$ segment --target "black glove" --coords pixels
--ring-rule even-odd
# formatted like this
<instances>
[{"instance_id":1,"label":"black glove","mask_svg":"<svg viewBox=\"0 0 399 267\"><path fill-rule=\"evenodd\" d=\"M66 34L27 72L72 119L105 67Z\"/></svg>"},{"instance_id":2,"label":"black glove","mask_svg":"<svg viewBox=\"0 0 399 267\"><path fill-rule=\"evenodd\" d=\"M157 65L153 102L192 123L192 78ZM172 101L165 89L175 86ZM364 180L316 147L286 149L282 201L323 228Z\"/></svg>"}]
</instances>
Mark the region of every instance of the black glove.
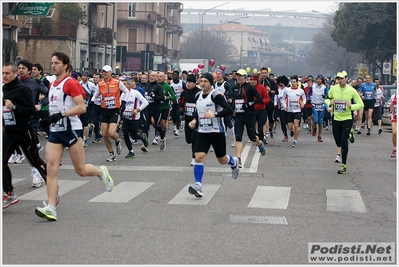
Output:
<instances>
[{"instance_id":1,"label":"black glove","mask_svg":"<svg viewBox=\"0 0 399 267\"><path fill-rule=\"evenodd\" d=\"M151 92L150 95L152 98L155 98L155 93L153 92Z\"/></svg>"},{"instance_id":2,"label":"black glove","mask_svg":"<svg viewBox=\"0 0 399 267\"><path fill-rule=\"evenodd\" d=\"M121 104L120 108L121 112L122 113L123 113L126 107L126 101L122 101Z\"/></svg>"},{"instance_id":3,"label":"black glove","mask_svg":"<svg viewBox=\"0 0 399 267\"><path fill-rule=\"evenodd\" d=\"M55 123L57 122L64 117L61 113L56 113L48 117L49 124L50 123Z\"/></svg>"}]
</instances>

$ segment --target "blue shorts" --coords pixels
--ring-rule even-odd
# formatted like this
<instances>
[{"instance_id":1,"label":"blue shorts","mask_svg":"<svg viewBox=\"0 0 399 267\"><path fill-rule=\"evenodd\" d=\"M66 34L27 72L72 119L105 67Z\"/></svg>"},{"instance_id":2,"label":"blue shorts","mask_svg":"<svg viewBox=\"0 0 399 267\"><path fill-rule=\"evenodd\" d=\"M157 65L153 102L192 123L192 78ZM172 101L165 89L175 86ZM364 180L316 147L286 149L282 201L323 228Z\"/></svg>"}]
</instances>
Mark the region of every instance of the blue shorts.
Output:
<instances>
[{"instance_id":1,"label":"blue shorts","mask_svg":"<svg viewBox=\"0 0 399 267\"><path fill-rule=\"evenodd\" d=\"M61 144L65 147L69 147L73 145L77 142L79 138L83 138L83 130L74 130L68 129L68 130L60 132L50 132L50 134L47 141L56 144Z\"/></svg>"},{"instance_id":2,"label":"blue shorts","mask_svg":"<svg viewBox=\"0 0 399 267\"><path fill-rule=\"evenodd\" d=\"M323 125L323 122L325 109L324 106L322 110L316 110L315 106L313 106L312 109L313 121L314 123L319 125Z\"/></svg>"}]
</instances>

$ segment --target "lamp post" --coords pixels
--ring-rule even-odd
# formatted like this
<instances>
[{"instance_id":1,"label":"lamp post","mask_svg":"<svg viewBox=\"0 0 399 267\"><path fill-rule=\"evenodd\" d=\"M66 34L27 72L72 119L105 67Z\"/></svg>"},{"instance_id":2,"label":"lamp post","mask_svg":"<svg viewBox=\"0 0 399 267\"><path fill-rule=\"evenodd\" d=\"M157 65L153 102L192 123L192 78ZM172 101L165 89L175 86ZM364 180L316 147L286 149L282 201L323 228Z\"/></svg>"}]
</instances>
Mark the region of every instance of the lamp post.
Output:
<instances>
[{"instance_id":1,"label":"lamp post","mask_svg":"<svg viewBox=\"0 0 399 267\"><path fill-rule=\"evenodd\" d=\"M201 25L200 42L200 57L202 60L202 47L203 31L203 20L205 13L211 10L226 4L230 3L231 2L226 2L226 3L215 6L204 11L201 15L202 16L201 21Z\"/></svg>"}]
</instances>

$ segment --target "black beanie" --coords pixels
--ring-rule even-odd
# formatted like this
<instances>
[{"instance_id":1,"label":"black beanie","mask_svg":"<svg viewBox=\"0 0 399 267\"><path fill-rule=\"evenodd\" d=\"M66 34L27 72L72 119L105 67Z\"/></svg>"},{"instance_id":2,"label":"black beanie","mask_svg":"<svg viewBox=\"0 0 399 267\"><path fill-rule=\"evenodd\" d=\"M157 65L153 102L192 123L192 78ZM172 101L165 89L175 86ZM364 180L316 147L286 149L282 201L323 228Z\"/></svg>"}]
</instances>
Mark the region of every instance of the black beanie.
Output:
<instances>
[{"instance_id":1,"label":"black beanie","mask_svg":"<svg viewBox=\"0 0 399 267\"><path fill-rule=\"evenodd\" d=\"M203 78L207 79L210 83L212 86L213 84L213 75L210 73L205 73L200 77Z\"/></svg>"},{"instance_id":2,"label":"black beanie","mask_svg":"<svg viewBox=\"0 0 399 267\"><path fill-rule=\"evenodd\" d=\"M187 82L191 82L196 83L196 76L193 74L191 74L187 76Z\"/></svg>"}]
</instances>

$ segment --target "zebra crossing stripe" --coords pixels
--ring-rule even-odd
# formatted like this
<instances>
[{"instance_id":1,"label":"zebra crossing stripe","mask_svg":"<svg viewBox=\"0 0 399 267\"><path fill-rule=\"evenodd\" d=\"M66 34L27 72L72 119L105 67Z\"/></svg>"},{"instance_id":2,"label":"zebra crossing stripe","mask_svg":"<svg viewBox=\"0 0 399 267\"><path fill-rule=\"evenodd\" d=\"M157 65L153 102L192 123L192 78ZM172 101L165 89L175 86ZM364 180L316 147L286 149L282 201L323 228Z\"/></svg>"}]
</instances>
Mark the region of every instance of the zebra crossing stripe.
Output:
<instances>
[{"instance_id":1,"label":"zebra crossing stripe","mask_svg":"<svg viewBox=\"0 0 399 267\"><path fill-rule=\"evenodd\" d=\"M98 202L119 203L126 203L146 190L155 183L149 182L122 182L115 186L111 192L105 192L88 201L91 202Z\"/></svg>"},{"instance_id":2,"label":"zebra crossing stripe","mask_svg":"<svg viewBox=\"0 0 399 267\"><path fill-rule=\"evenodd\" d=\"M342 190L330 189L326 189L327 205L327 211L337 211L365 213L366 212L365 207L360 194L358 190Z\"/></svg>"},{"instance_id":3,"label":"zebra crossing stripe","mask_svg":"<svg viewBox=\"0 0 399 267\"><path fill-rule=\"evenodd\" d=\"M61 196L89 182L88 180L58 180L58 183L60 187L59 191L59 195ZM47 189L46 185L36 189L30 192L19 197L22 200L47 200Z\"/></svg>"},{"instance_id":4,"label":"zebra crossing stripe","mask_svg":"<svg viewBox=\"0 0 399 267\"><path fill-rule=\"evenodd\" d=\"M287 209L289 200L291 187L286 187L264 186L258 186L248 206L248 207L257 208L280 209Z\"/></svg>"},{"instance_id":5,"label":"zebra crossing stripe","mask_svg":"<svg viewBox=\"0 0 399 267\"><path fill-rule=\"evenodd\" d=\"M258 148L256 147L254 155L250 166L249 171L251 173L256 173L258 168L259 162L259 161L261 154L258 150ZM265 148L266 150L266 147Z\"/></svg>"},{"instance_id":6,"label":"zebra crossing stripe","mask_svg":"<svg viewBox=\"0 0 399 267\"><path fill-rule=\"evenodd\" d=\"M202 198L198 198L188 192L188 187L192 184L189 184L181 190L173 199L168 202L168 204L192 205L207 205L208 203L215 194L218 189L219 189L221 185L219 184L203 184L202 187L203 196Z\"/></svg>"}]
</instances>

